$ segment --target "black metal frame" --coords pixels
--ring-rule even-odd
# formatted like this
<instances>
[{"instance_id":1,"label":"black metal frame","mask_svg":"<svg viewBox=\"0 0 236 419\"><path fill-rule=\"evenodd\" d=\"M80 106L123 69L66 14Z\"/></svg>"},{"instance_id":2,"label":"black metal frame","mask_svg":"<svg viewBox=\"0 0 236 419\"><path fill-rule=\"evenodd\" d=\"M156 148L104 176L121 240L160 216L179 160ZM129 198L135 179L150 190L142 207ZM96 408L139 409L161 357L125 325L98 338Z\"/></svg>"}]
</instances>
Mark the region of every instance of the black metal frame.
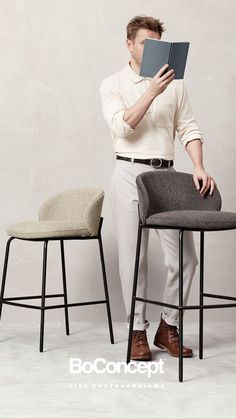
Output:
<instances>
[{"instance_id":1,"label":"black metal frame","mask_svg":"<svg viewBox=\"0 0 236 419\"><path fill-rule=\"evenodd\" d=\"M142 224L139 211L139 222L137 240L135 265L131 306L129 332L128 340L127 357L126 362L129 363L131 355L132 334L134 321L135 305L135 301L142 301L146 303L177 309L179 310L179 341L180 345L179 362L179 381L183 382L183 310L190 310L199 309L199 359L203 359L203 310L208 309L232 307L236 307L236 303L224 304L204 304L204 297L206 297L236 301L236 297L206 293L204 291L204 231L217 231L232 230L232 228L215 230L182 228L161 226L153 224ZM141 298L136 296L137 288L140 251L142 235L142 228L155 229L175 229L179 230L179 305L168 304L164 302ZM196 231L200 232L200 270L199 293L199 305L189 305L187 306L183 305L183 238L185 230L192 231Z\"/></svg>"},{"instance_id":2,"label":"black metal frame","mask_svg":"<svg viewBox=\"0 0 236 419\"><path fill-rule=\"evenodd\" d=\"M100 221L99 225L98 234L95 236L60 237L52 238L32 238L28 239L15 237L11 236L8 240L6 246L4 263L0 296L0 318L1 320L2 306L5 304L27 308L36 309L41 311L40 330L40 338L39 351L43 353L44 335L44 330L45 310L64 308L65 310L65 317L66 335L69 335L69 324L68 307L72 307L96 304L106 304L110 338L112 345L114 341L112 322L109 298L103 250L101 231L103 221L103 217L100 217ZM102 271L105 296L105 300L90 301L75 303L68 303L67 296L66 271L65 263L64 240L93 240L95 239L99 240L99 246ZM42 283L42 290L41 295L15 297L9 298L4 298L5 287L10 247L11 242L15 239L30 241L44 241L43 256ZM48 241L60 241L60 247L62 270L63 290L63 294L46 294L47 257ZM50 305L48 307L45 303L47 298L54 298L56 297L64 297L64 304ZM21 303L16 302L16 300L27 300L30 299L41 299L41 306Z\"/></svg>"}]
</instances>

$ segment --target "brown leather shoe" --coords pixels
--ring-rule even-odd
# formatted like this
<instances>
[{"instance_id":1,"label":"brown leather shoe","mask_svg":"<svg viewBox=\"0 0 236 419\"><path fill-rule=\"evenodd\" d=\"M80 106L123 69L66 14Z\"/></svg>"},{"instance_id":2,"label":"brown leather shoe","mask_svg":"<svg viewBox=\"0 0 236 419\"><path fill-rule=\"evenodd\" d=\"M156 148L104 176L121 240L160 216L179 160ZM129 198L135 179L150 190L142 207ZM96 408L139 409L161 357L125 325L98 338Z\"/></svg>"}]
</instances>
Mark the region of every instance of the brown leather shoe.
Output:
<instances>
[{"instance_id":1,"label":"brown leather shoe","mask_svg":"<svg viewBox=\"0 0 236 419\"><path fill-rule=\"evenodd\" d=\"M144 360L148 361L151 360L151 353L147 339L146 332L146 330L134 330L132 333L131 357L131 359L136 360Z\"/></svg>"},{"instance_id":2,"label":"brown leather shoe","mask_svg":"<svg viewBox=\"0 0 236 419\"><path fill-rule=\"evenodd\" d=\"M158 328L155 335L154 341L154 345L168 352L171 356L178 357L179 357L179 335L177 330L177 326L173 326L166 323L164 319L162 317ZM183 357L192 357L193 355L192 349L183 346Z\"/></svg>"}]
</instances>

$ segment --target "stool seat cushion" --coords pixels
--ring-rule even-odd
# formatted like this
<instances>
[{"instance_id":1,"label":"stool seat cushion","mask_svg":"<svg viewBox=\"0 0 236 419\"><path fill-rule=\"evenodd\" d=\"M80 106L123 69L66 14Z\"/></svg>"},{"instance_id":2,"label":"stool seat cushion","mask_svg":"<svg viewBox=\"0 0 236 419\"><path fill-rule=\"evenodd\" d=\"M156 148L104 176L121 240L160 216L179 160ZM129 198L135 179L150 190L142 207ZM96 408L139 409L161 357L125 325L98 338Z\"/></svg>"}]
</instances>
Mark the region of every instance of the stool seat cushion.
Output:
<instances>
[{"instance_id":1,"label":"stool seat cushion","mask_svg":"<svg viewBox=\"0 0 236 419\"><path fill-rule=\"evenodd\" d=\"M9 235L17 238L30 239L43 238L66 237L87 236L91 236L91 232L86 228L86 225L81 222L72 222L64 220L63 221L49 220L42 220L38 221L37 220L33 221L24 221L12 224L8 227L7 232Z\"/></svg>"},{"instance_id":2,"label":"stool seat cushion","mask_svg":"<svg viewBox=\"0 0 236 419\"><path fill-rule=\"evenodd\" d=\"M187 228L198 231L199 230L213 230L236 229L236 213L224 211L216 211L194 210L179 210L175 211L160 212L150 216L145 220L147 225L154 224L158 226L167 227L183 228Z\"/></svg>"}]
</instances>

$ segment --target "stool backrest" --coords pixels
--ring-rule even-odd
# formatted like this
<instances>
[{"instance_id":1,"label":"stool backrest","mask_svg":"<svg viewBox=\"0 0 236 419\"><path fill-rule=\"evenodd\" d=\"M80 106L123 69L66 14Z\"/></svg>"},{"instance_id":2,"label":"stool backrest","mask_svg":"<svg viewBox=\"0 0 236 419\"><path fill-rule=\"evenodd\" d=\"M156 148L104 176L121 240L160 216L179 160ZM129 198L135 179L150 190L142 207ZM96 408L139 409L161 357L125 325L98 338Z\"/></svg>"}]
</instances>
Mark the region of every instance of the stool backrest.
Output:
<instances>
[{"instance_id":1,"label":"stool backrest","mask_svg":"<svg viewBox=\"0 0 236 419\"><path fill-rule=\"evenodd\" d=\"M136 178L136 183L138 192L139 204L139 211L142 224L144 224L147 218L155 213L179 210L199 210L220 211L221 209L222 201L220 193L216 187L211 196L209 192L203 197L200 196L199 190L197 190L193 180L193 175L189 173L170 171L155 170L157 171L140 173Z\"/></svg>"},{"instance_id":2,"label":"stool backrest","mask_svg":"<svg viewBox=\"0 0 236 419\"><path fill-rule=\"evenodd\" d=\"M81 187L81 188L66 190L51 196L43 202L39 210L39 220L59 220L85 224L91 233L92 234L97 234L102 208L104 196L104 192L102 189L94 187Z\"/></svg>"}]
</instances>

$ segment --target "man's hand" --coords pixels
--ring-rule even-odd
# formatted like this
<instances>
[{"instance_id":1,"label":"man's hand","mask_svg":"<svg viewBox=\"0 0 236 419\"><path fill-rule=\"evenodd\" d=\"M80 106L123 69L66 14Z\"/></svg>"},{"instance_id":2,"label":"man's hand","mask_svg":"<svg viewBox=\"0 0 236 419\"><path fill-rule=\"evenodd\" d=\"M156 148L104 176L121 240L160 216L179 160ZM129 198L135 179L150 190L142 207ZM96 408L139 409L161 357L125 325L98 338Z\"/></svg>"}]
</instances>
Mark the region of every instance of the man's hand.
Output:
<instances>
[{"instance_id":1,"label":"man's hand","mask_svg":"<svg viewBox=\"0 0 236 419\"><path fill-rule=\"evenodd\" d=\"M186 148L194 165L193 181L194 181L197 190L199 190L201 196L203 196L210 188L210 195L214 194L213 193L214 188L217 187L217 186L213 178L209 176L206 172L204 168L202 154L202 144L200 140L201 139L195 139L188 142L187 143ZM200 183L201 181L201 185L200 187Z\"/></svg>"},{"instance_id":2,"label":"man's hand","mask_svg":"<svg viewBox=\"0 0 236 419\"><path fill-rule=\"evenodd\" d=\"M174 79L175 75L173 70L168 71L165 75L161 76L163 72L168 66L168 64L165 64L154 77L151 81L148 88L145 91L139 98L132 106L125 110L123 117L124 121L133 129L137 126L144 116L156 96L164 91L169 83Z\"/></svg>"},{"instance_id":3,"label":"man's hand","mask_svg":"<svg viewBox=\"0 0 236 419\"><path fill-rule=\"evenodd\" d=\"M214 194L213 193L214 188L218 186L217 185L212 177L209 176L204 169L200 168L194 168L193 179L196 187L196 189L200 191L200 195L203 196L209 189L210 187L210 195ZM202 187L200 188L199 180L202 181Z\"/></svg>"},{"instance_id":4,"label":"man's hand","mask_svg":"<svg viewBox=\"0 0 236 419\"><path fill-rule=\"evenodd\" d=\"M151 95L155 97L163 92L171 81L175 78L175 74L173 69L169 70L166 74L162 75L163 71L168 69L169 64L165 64L158 72L153 78L151 81L148 89Z\"/></svg>"}]
</instances>

